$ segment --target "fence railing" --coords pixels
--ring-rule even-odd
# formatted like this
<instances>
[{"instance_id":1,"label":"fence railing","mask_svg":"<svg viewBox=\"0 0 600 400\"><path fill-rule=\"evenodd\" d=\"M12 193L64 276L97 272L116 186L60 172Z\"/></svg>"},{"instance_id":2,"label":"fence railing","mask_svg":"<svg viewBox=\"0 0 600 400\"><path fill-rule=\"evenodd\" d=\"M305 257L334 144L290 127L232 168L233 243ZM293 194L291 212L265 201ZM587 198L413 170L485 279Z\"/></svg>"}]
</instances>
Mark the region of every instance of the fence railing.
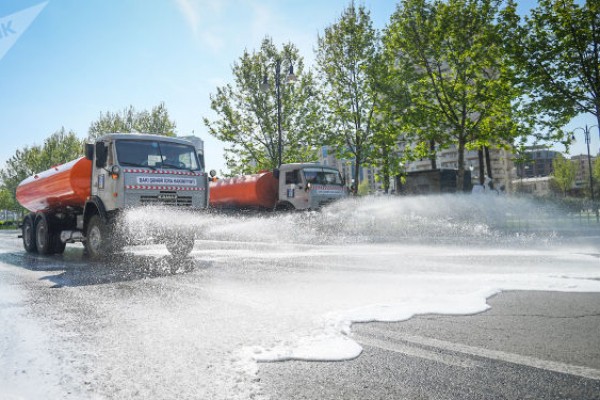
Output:
<instances>
[{"instance_id":1,"label":"fence railing","mask_svg":"<svg viewBox=\"0 0 600 400\"><path fill-rule=\"evenodd\" d=\"M549 230L580 232L583 233L600 234L600 201L593 202L589 199L565 198L545 198L527 197L539 205L540 212L524 215L523 213L507 215L504 228L509 230L525 232Z\"/></svg>"}]
</instances>

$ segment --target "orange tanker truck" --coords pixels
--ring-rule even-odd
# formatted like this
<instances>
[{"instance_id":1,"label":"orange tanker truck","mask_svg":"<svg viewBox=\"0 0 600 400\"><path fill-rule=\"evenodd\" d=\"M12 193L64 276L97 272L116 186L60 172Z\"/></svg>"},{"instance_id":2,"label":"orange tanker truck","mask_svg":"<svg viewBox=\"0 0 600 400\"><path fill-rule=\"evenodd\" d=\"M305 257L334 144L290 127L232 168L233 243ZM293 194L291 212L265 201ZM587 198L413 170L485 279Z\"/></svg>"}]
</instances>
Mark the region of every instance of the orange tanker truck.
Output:
<instances>
[{"instance_id":1,"label":"orange tanker truck","mask_svg":"<svg viewBox=\"0 0 600 400\"><path fill-rule=\"evenodd\" d=\"M210 206L219 209L227 209L242 210L246 209L263 210L315 210L335 200L345 197L347 193L340 173L337 169L319 164L311 163L297 163L295 164L283 164L275 172L267 171L257 174L216 180L210 183Z\"/></svg>"},{"instance_id":2,"label":"orange tanker truck","mask_svg":"<svg viewBox=\"0 0 600 400\"><path fill-rule=\"evenodd\" d=\"M83 242L89 257L100 258L110 254L117 246L128 242L129 238L117 237L117 228L119 219L125 209L146 205L160 205L202 210L208 208L208 177L198 160L196 149L190 142L180 139L148 134L111 134L98 139L95 143L86 145L86 156L58 166L25 179L17 186L16 197L20 204L31 212L22 221L22 238L25 251L45 254L63 253L66 243ZM154 235L155 239L166 244L169 251L176 256L185 256L191 251L194 244L193 232L174 231L161 227L160 234Z\"/></svg>"}]
</instances>

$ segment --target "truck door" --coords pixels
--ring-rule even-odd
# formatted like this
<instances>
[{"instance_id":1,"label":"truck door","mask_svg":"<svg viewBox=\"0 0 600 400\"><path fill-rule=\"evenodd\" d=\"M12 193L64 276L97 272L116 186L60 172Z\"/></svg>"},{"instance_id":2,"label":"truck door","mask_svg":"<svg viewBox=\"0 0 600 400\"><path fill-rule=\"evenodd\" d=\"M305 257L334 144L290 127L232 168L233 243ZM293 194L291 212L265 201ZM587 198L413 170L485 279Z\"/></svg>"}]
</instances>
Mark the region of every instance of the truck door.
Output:
<instances>
[{"instance_id":1,"label":"truck door","mask_svg":"<svg viewBox=\"0 0 600 400\"><path fill-rule=\"evenodd\" d=\"M279 198L281 202L285 201L290 203L297 209L303 209L307 208L307 201L308 195L306 190L306 185L303 181L301 172L299 169L295 169L285 172L285 183L280 189Z\"/></svg>"},{"instance_id":2,"label":"truck door","mask_svg":"<svg viewBox=\"0 0 600 400\"><path fill-rule=\"evenodd\" d=\"M104 142L100 141L96 143L96 161L93 166L92 183L92 195L98 196L102 201L107 211L113 210L119 207L117 201L121 200L117 180L111 178L110 170L114 163L114 155L113 142Z\"/></svg>"}]
</instances>

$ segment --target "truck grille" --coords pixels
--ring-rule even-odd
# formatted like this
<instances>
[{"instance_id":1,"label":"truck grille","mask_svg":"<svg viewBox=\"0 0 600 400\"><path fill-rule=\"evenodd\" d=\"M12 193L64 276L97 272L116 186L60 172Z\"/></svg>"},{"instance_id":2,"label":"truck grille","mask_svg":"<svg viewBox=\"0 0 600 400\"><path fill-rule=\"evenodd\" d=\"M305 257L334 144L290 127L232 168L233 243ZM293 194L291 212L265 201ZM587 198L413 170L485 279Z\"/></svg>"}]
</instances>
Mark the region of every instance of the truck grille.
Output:
<instances>
[{"instance_id":1,"label":"truck grille","mask_svg":"<svg viewBox=\"0 0 600 400\"><path fill-rule=\"evenodd\" d=\"M161 193L158 195L141 195L140 201L142 205L167 205L171 206L192 207L192 196L179 196L174 193Z\"/></svg>"}]
</instances>

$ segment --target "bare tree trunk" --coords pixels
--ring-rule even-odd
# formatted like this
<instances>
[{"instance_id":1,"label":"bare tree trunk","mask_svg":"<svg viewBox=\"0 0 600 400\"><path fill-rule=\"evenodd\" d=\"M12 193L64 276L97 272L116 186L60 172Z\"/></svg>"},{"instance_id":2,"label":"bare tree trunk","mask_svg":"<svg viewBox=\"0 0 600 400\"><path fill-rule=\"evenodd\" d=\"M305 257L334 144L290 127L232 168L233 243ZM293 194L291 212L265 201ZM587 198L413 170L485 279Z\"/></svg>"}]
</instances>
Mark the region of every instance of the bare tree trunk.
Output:
<instances>
[{"instance_id":1,"label":"bare tree trunk","mask_svg":"<svg viewBox=\"0 0 600 400\"><path fill-rule=\"evenodd\" d=\"M487 176L491 179L493 178L492 174L491 161L489 149L488 145L484 147L486 163L487 172Z\"/></svg>"},{"instance_id":2,"label":"bare tree trunk","mask_svg":"<svg viewBox=\"0 0 600 400\"><path fill-rule=\"evenodd\" d=\"M387 194L389 193L390 181L390 160L389 156L390 152L388 147L389 146L385 145L382 147L383 161L383 177L384 193Z\"/></svg>"},{"instance_id":3,"label":"bare tree trunk","mask_svg":"<svg viewBox=\"0 0 600 400\"><path fill-rule=\"evenodd\" d=\"M359 160L359 154L356 154L355 161L354 171L353 176L354 174L353 193L354 195L358 194L359 176L360 169Z\"/></svg>"},{"instance_id":4,"label":"bare tree trunk","mask_svg":"<svg viewBox=\"0 0 600 400\"><path fill-rule=\"evenodd\" d=\"M484 158L483 151L480 147L478 150L479 176L479 181L480 185L484 185L485 181Z\"/></svg>"},{"instance_id":5,"label":"bare tree trunk","mask_svg":"<svg viewBox=\"0 0 600 400\"><path fill-rule=\"evenodd\" d=\"M464 155L465 145L466 145L465 141L461 136L458 143L458 161L457 184L457 192L464 192Z\"/></svg>"},{"instance_id":6,"label":"bare tree trunk","mask_svg":"<svg viewBox=\"0 0 600 400\"><path fill-rule=\"evenodd\" d=\"M434 140L430 140L429 146L430 148L430 153L431 169L433 170L437 169L437 162L436 158L437 158L435 151L435 142Z\"/></svg>"}]
</instances>

